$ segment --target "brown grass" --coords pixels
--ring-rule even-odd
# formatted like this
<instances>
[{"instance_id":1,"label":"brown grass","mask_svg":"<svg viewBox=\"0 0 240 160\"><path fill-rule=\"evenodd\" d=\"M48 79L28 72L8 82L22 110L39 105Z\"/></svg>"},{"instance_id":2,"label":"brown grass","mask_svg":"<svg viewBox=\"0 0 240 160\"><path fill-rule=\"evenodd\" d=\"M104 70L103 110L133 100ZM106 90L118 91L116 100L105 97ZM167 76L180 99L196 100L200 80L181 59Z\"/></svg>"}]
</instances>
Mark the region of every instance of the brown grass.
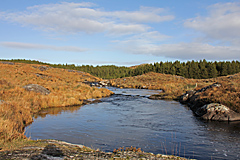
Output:
<instances>
[{"instance_id":1,"label":"brown grass","mask_svg":"<svg viewBox=\"0 0 240 160\"><path fill-rule=\"evenodd\" d=\"M106 89L100 89L91 87L81 82L88 81L97 81L102 80L87 73L53 68L47 66L43 67L41 65L23 64L17 63L14 65L4 64L0 63L0 142L8 141L14 139L18 137L23 137L24 127L28 124L32 122L32 116L43 108L71 106L82 105L83 101L84 100L92 98L99 98L111 95L113 93ZM31 92L27 91L22 87L28 84L37 84L42 86L50 90L52 92L48 95L43 95L39 93Z\"/></svg>"},{"instance_id":2,"label":"brown grass","mask_svg":"<svg viewBox=\"0 0 240 160\"><path fill-rule=\"evenodd\" d=\"M141 88L156 89L160 89L164 91L161 94L167 99L176 99L183 94L188 90L197 90L217 82L221 84L221 87L208 89L207 91L200 94L200 100L206 103L214 102L223 104L227 106L236 112L240 113L240 73L233 75L225 76L216 78L208 79L189 79L178 76L171 75L151 72L143 75L133 77L123 78L119 78L110 81L113 86L127 88Z\"/></svg>"}]
</instances>

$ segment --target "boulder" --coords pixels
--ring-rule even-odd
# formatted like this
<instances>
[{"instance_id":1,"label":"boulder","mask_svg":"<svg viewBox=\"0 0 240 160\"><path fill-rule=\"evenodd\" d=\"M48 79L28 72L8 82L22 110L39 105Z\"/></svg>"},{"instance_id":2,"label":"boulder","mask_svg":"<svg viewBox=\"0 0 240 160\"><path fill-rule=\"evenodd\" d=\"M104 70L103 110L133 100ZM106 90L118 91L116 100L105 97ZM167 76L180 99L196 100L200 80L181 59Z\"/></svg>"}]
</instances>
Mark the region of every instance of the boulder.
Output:
<instances>
[{"instance_id":1,"label":"boulder","mask_svg":"<svg viewBox=\"0 0 240 160\"><path fill-rule=\"evenodd\" d=\"M215 103L210 103L198 108L195 112L195 114L203 119L208 120L226 121L235 121L240 120L240 114L233 111L227 107L221 104Z\"/></svg>"},{"instance_id":2,"label":"boulder","mask_svg":"<svg viewBox=\"0 0 240 160\"><path fill-rule=\"evenodd\" d=\"M41 71L45 71L53 67L45 66L32 66L33 68L37 68Z\"/></svg>"},{"instance_id":3,"label":"boulder","mask_svg":"<svg viewBox=\"0 0 240 160\"><path fill-rule=\"evenodd\" d=\"M105 87L110 85L110 82L107 80L101 80L103 81L95 82L90 82L86 81L82 83L84 83L91 86L91 87L95 86L96 87Z\"/></svg>"},{"instance_id":4,"label":"boulder","mask_svg":"<svg viewBox=\"0 0 240 160\"><path fill-rule=\"evenodd\" d=\"M35 84L29 84L23 87L23 88L28 91L33 91L37 93L42 93L40 94L46 95L50 94L50 91L42 86Z\"/></svg>"},{"instance_id":5,"label":"boulder","mask_svg":"<svg viewBox=\"0 0 240 160\"><path fill-rule=\"evenodd\" d=\"M215 83L214 83L211 85L204 87L201 89L196 92L203 92L207 90L208 89L216 87L221 87L221 84L217 82Z\"/></svg>"},{"instance_id":6,"label":"boulder","mask_svg":"<svg viewBox=\"0 0 240 160\"><path fill-rule=\"evenodd\" d=\"M189 99L191 97L197 92L193 90L189 90L191 91L188 91L179 98L181 99L179 99L181 103L186 103Z\"/></svg>"},{"instance_id":7,"label":"boulder","mask_svg":"<svg viewBox=\"0 0 240 160\"><path fill-rule=\"evenodd\" d=\"M219 83L215 83L213 84L212 84L208 86L202 88L196 91L192 90L186 92L186 93L179 97L179 101L182 103L186 103L191 102L189 103L194 103L199 96L198 95L202 93L211 88L217 87L221 87L221 84Z\"/></svg>"},{"instance_id":8,"label":"boulder","mask_svg":"<svg viewBox=\"0 0 240 160\"><path fill-rule=\"evenodd\" d=\"M48 70L50 67L46 66L41 66L40 65L39 70L44 71Z\"/></svg>"},{"instance_id":9,"label":"boulder","mask_svg":"<svg viewBox=\"0 0 240 160\"><path fill-rule=\"evenodd\" d=\"M2 64L6 64L13 65L15 64L13 62L1 61Z\"/></svg>"},{"instance_id":10,"label":"boulder","mask_svg":"<svg viewBox=\"0 0 240 160\"><path fill-rule=\"evenodd\" d=\"M103 80L98 83L103 86L108 86L110 82L107 80Z\"/></svg>"},{"instance_id":11,"label":"boulder","mask_svg":"<svg viewBox=\"0 0 240 160\"><path fill-rule=\"evenodd\" d=\"M4 103L5 101L4 100L0 100L0 105Z\"/></svg>"},{"instance_id":12,"label":"boulder","mask_svg":"<svg viewBox=\"0 0 240 160\"><path fill-rule=\"evenodd\" d=\"M200 96L209 89L212 88L217 87L217 88L221 87L221 84L219 83L215 83L208 86L202 88L196 91L191 90L186 92L186 93L179 97L179 101L182 103L187 104L190 108L195 114L203 119L207 120L226 121L235 121L240 120L240 113L235 112L229 108L221 104L215 103L213 103L207 99L201 99Z\"/></svg>"}]
</instances>

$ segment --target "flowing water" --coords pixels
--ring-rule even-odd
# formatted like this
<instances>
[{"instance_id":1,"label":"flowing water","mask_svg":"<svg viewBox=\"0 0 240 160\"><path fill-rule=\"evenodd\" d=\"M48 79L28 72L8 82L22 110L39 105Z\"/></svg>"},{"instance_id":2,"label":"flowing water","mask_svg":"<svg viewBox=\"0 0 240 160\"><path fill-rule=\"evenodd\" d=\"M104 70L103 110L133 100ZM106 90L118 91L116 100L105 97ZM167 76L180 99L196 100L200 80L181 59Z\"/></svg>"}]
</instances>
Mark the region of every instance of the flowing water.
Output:
<instances>
[{"instance_id":1,"label":"flowing water","mask_svg":"<svg viewBox=\"0 0 240 160\"><path fill-rule=\"evenodd\" d=\"M191 110L186 106L175 101L153 100L147 98L149 95L158 93L158 91L131 89L122 89L108 88L117 93L111 97L103 98L101 103L90 104L80 107L75 107L51 109L43 111L41 115L35 117L34 122L26 128L26 135L34 139L58 139L76 144L80 144L105 151L111 151L120 147L128 147L133 146L141 149L146 152L175 155L187 158L206 159L240 159L240 122L234 122L230 123L222 122L205 122L194 116Z\"/></svg>"}]
</instances>

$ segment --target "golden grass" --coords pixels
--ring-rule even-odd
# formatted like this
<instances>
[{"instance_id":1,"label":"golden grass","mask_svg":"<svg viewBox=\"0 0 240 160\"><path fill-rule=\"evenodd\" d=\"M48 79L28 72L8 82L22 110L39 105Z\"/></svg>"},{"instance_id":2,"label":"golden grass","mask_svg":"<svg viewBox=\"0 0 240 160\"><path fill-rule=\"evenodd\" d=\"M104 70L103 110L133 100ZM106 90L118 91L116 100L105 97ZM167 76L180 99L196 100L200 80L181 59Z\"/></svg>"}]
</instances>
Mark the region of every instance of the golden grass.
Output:
<instances>
[{"instance_id":1,"label":"golden grass","mask_svg":"<svg viewBox=\"0 0 240 160\"><path fill-rule=\"evenodd\" d=\"M240 113L240 73L232 75L215 78L209 79L189 79L178 76L151 72L146 74L133 77L121 78L111 80L111 83L113 86L127 88L141 88L156 89L160 89L164 91L161 94L167 99L176 99L183 94L188 90L197 90L217 82L221 84L221 87L208 89L206 92L201 93L199 99L207 103L214 102L223 104L227 106L236 112Z\"/></svg>"},{"instance_id":2,"label":"golden grass","mask_svg":"<svg viewBox=\"0 0 240 160\"><path fill-rule=\"evenodd\" d=\"M110 81L113 86L127 88L141 88L154 89L163 90L165 94L170 94L173 96L177 96L181 94L190 89L192 89L196 87L196 83L198 83L198 80L191 79L187 79L179 76L175 76L167 74L157 73L155 73L151 72L146 74L133 77L121 78L113 80ZM199 84L197 85L201 85L203 84Z\"/></svg>"},{"instance_id":3,"label":"golden grass","mask_svg":"<svg viewBox=\"0 0 240 160\"><path fill-rule=\"evenodd\" d=\"M17 63L14 65L4 64L0 63L0 141L8 141L19 137L23 137L24 127L28 124L32 122L32 116L43 108L82 105L83 101L84 100L92 98L99 98L111 95L113 93L106 89L100 89L91 87L81 82L88 81L97 81L102 80L91 75L87 73L54 68L33 64L25 64ZM37 84L42 86L50 90L52 92L48 95L44 95L43 94L27 91L22 87L29 84Z\"/></svg>"}]
</instances>

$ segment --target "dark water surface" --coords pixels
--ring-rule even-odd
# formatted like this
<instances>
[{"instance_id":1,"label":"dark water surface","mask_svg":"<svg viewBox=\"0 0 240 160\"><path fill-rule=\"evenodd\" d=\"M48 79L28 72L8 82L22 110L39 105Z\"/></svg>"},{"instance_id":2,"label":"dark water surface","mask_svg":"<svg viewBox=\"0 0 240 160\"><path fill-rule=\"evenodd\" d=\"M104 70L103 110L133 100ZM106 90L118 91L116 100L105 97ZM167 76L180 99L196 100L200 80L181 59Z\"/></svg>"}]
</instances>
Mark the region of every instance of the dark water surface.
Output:
<instances>
[{"instance_id":1,"label":"dark water surface","mask_svg":"<svg viewBox=\"0 0 240 160\"><path fill-rule=\"evenodd\" d=\"M82 144L96 149L98 148L104 151L113 151L114 148L134 146L147 152L176 155L188 158L204 159L240 159L240 122L225 123L221 122L205 122L195 117L187 107L175 101L155 100L151 100L145 97L160 91L154 91L130 89L118 89L110 88L117 94L110 97L102 99L103 103L91 104L80 107L57 109L50 109L43 112L46 113L37 117L31 125L26 128L26 135L34 139L56 139L78 144Z\"/></svg>"}]
</instances>

